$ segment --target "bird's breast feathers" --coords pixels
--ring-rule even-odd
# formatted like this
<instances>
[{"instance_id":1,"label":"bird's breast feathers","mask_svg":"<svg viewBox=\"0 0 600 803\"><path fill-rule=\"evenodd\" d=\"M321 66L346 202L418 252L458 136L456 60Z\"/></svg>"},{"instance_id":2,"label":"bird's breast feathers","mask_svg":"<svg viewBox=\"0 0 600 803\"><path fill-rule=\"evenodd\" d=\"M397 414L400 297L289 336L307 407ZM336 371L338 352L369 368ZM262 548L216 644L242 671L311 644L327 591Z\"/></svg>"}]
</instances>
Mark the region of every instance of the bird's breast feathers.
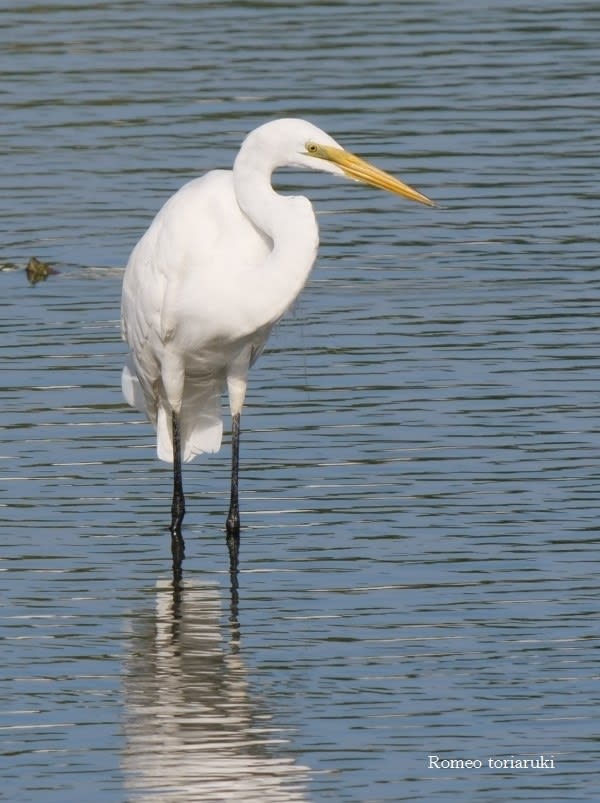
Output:
<instances>
[{"instance_id":1,"label":"bird's breast feathers","mask_svg":"<svg viewBox=\"0 0 600 803\"><path fill-rule=\"evenodd\" d=\"M163 341L177 339L184 349L197 349L212 341L234 340L245 335L252 324L248 319L249 291L252 285L253 271L259 271L271 250L271 242L253 226L237 205L230 171L213 171L186 184L166 202L132 253L125 276L123 299L123 323L125 333L132 328L129 318L143 307L146 321L139 321L136 328L150 326L158 330ZM140 296L144 296L144 304L139 303Z\"/></svg>"}]
</instances>

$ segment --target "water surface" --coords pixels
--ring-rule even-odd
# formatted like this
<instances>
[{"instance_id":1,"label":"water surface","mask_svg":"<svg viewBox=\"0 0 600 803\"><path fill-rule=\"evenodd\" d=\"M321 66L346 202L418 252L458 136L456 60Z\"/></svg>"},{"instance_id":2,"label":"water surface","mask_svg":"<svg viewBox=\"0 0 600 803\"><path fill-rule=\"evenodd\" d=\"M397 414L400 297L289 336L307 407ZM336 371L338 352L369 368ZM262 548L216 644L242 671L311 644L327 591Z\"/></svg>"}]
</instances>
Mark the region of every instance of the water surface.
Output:
<instances>
[{"instance_id":1,"label":"water surface","mask_svg":"<svg viewBox=\"0 0 600 803\"><path fill-rule=\"evenodd\" d=\"M489 4L445 3L24 3L0 11L0 66L3 75L1 308L2 412L1 729L4 797L14 803L57 803L137 800L240 801L591 800L598 766L597 718L598 376L597 93L599 11L593 3ZM185 587L179 600L169 592L169 469L155 460L151 428L120 399L119 373L125 351L118 327L121 276L129 252L165 198L186 180L212 167L229 167L244 133L262 121L284 114L310 118L347 146L403 177L441 204L432 210L326 176L281 172L278 187L310 195L319 214L322 242L318 264L293 313L277 329L253 374L243 422L241 496L243 524L239 602L232 610L223 527L227 504L229 450L185 468L187 494ZM554 756L554 770L489 769L488 757L531 757ZM482 770L429 770L428 755L483 760ZM61 273L31 288L22 269L33 254Z\"/></svg>"}]
</instances>

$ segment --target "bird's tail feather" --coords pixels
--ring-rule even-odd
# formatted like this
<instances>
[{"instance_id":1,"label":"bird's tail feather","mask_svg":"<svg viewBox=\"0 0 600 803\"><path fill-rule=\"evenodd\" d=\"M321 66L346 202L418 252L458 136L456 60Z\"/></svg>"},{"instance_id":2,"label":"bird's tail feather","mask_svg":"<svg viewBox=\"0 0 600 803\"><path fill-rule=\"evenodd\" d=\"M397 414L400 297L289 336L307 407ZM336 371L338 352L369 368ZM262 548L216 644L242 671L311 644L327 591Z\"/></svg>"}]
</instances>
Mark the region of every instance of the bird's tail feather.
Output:
<instances>
[{"instance_id":1,"label":"bird's tail feather","mask_svg":"<svg viewBox=\"0 0 600 803\"><path fill-rule=\"evenodd\" d=\"M220 387L202 388L189 387L186 384L180 417L181 427L181 443L182 457L185 462L192 461L198 454L215 452L220 449L223 427L221 405L221 391ZM159 404L156 426L157 430L157 452L159 459L168 462L173 462L172 427L170 409L163 404Z\"/></svg>"},{"instance_id":2,"label":"bird's tail feather","mask_svg":"<svg viewBox=\"0 0 600 803\"><path fill-rule=\"evenodd\" d=\"M146 412L146 404L142 388L136 374L135 369L131 355L129 355L122 371L121 383L122 387L122 391L126 401L129 405L143 412Z\"/></svg>"}]
</instances>

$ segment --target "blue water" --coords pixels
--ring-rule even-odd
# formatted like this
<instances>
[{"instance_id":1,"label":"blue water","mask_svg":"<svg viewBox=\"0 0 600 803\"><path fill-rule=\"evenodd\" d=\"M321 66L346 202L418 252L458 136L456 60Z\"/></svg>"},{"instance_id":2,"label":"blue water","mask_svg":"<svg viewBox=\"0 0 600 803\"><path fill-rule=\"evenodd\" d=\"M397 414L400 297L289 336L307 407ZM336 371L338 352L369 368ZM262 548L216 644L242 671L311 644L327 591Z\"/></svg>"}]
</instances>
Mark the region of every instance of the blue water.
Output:
<instances>
[{"instance_id":1,"label":"blue water","mask_svg":"<svg viewBox=\"0 0 600 803\"><path fill-rule=\"evenodd\" d=\"M0 730L3 758L1 798L16 803L155 801L585 801L595 799L598 761L597 575L600 430L598 423L597 79L599 10L592 3L482 4L457 3L49 3L0 9L0 67L3 77L0 288L0 356L5 387L1 418ZM286 171L277 176L278 188L309 195L318 212L322 241L318 263L295 309L275 331L252 376L242 426L242 536L238 604L232 604L223 526L228 502L229 438L219 454L186 466L185 583L180 600L170 591L170 469L156 460L151 427L120 398L119 284L129 252L167 196L188 179L214 167L229 167L244 134L262 121L287 114L309 118L350 148L413 184L440 204L433 210L327 176ZM487 759L534 759L552 756L553 769L490 769ZM34 254L60 272L30 287L22 269ZM430 769L429 758L482 761L482 768Z\"/></svg>"}]
</instances>

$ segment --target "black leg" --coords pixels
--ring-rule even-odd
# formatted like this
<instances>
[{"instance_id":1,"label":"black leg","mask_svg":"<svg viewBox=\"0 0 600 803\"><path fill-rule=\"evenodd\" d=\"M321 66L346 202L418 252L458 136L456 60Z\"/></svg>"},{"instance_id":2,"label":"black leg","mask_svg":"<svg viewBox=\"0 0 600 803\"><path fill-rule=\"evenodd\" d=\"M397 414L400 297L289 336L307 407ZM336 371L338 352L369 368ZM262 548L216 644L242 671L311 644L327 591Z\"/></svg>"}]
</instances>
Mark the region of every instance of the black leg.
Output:
<instances>
[{"instance_id":1,"label":"black leg","mask_svg":"<svg viewBox=\"0 0 600 803\"><path fill-rule=\"evenodd\" d=\"M181 565L185 555L185 546L181 531L181 526L185 512L185 503L182 480L180 433L179 416L173 411L172 417L173 451L173 481L172 516L170 524L174 582L178 584L181 579L182 572Z\"/></svg>"},{"instance_id":2,"label":"black leg","mask_svg":"<svg viewBox=\"0 0 600 803\"><path fill-rule=\"evenodd\" d=\"M227 539L230 555L230 569L233 575L237 573L239 547L240 525L238 490L239 448L240 424L240 413L237 413L232 420L232 452L231 491L229 512L226 523Z\"/></svg>"},{"instance_id":3,"label":"black leg","mask_svg":"<svg viewBox=\"0 0 600 803\"><path fill-rule=\"evenodd\" d=\"M229 619L231 627L232 637L232 641L239 641L239 591L237 558L238 550L229 545L230 549L230 615Z\"/></svg>"}]
</instances>

